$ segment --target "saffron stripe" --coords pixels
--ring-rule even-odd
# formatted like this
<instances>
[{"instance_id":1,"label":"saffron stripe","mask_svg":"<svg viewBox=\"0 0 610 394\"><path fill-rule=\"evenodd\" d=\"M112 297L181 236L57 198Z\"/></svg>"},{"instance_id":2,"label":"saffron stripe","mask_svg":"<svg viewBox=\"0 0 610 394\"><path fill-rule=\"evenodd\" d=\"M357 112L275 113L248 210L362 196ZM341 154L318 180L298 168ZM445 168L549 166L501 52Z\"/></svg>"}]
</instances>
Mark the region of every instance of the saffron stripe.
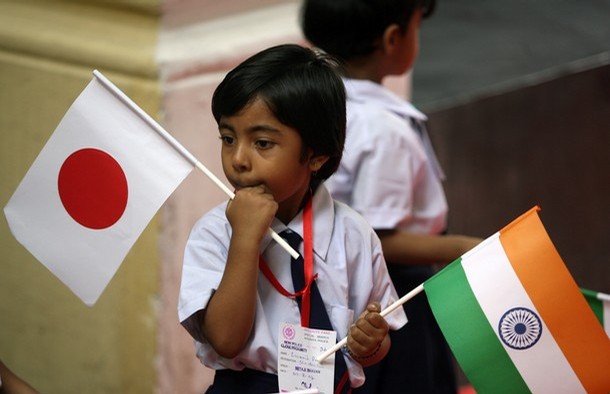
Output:
<instances>
[{"instance_id":1,"label":"saffron stripe","mask_svg":"<svg viewBox=\"0 0 610 394\"><path fill-rule=\"evenodd\" d=\"M586 300L600 324L604 325L604 315L603 302L597 298L597 292L586 289L581 288L581 291L584 296Z\"/></svg>"},{"instance_id":2,"label":"saffron stripe","mask_svg":"<svg viewBox=\"0 0 610 394\"><path fill-rule=\"evenodd\" d=\"M608 337L610 338L610 302L608 301L603 301L603 326Z\"/></svg>"},{"instance_id":3,"label":"saffron stripe","mask_svg":"<svg viewBox=\"0 0 610 394\"><path fill-rule=\"evenodd\" d=\"M500 238L514 271L561 349L588 393L607 393L610 387L610 375L607 370L610 365L610 342L583 297L548 236L535 210L530 210L500 232ZM535 257L530 251L536 250Z\"/></svg>"}]
</instances>

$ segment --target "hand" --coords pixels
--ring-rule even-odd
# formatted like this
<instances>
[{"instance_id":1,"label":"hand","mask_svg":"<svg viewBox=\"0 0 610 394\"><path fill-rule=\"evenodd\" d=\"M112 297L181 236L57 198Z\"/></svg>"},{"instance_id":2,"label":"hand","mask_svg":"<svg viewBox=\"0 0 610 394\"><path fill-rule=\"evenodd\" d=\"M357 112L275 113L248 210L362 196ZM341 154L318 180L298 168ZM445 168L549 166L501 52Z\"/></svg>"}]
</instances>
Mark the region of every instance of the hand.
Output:
<instances>
[{"instance_id":1,"label":"hand","mask_svg":"<svg viewBox=\"0 0 610 394\"><path fill-rule=\"evenodd\" d=\"M367 310L361 314L357 321L350 328L348 332L347 343L347 347L348 351L353 358L357 360L370 358L374 357L379 350L387 335L389 330L389 325L380 314L381 310L381 306L378 301L368 305Z\"/></svg>"},{"instance_id":2,"label":"hand","mask_svg":"<svg viewBox=\"0 0 610 394\"><path fill-rule=\"evenodd\" d=\"M475 237L467 236L458 236L461 251L460 256L467 252L478 245L483 239Z\"/></svg>"},{"instance_id":3,"label":"hand","mask_svg":"<svg viewBox=\"0 0 610 394\"><path fill-rule=\"evenodd\" d=\"M271 194L264 189L263 185L244 188L236 192L233 200L229 201L226 211L226 215L232 227L234 236L238 233L240 237L244 237L260 241L265 234L271 223L278 209L278 205Z\"/></svg>"}]
</instances>

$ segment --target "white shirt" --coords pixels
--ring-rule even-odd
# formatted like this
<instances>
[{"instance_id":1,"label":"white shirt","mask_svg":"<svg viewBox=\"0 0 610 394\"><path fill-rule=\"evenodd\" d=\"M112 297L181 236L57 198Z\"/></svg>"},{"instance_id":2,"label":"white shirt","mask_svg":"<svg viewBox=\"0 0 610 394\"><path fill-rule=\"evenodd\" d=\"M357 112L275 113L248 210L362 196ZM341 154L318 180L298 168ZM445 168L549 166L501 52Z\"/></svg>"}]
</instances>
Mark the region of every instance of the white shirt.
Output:
<instances>
[{"instance_id":1,"label":"white shirt","mask_svg":"<svg viewBox=\"0 0 610 394\"><path fill-rule=\"evenodd\" d=\"M313 198L313 227L314 273L318 275L316 282L339 340L347 336L348 328L371 301L379 301L383 309L398 298L388 273L378 237L367 222L348 206L333 200L325 187L320 185ZM231 234L231 227L225 215L226 202L210 210L196 223L187 242L184 259L178 311L180 322L193 333L190 319L196 312L205 308L221 280L226 262ZM202 363L211 368L240 370L246 367L270 373L277 374L277 345L279 324L283 322L300 324L300 313L296 301L281 295L259 272L255 323L252 334L243 350L233 359L220 357L202 337L195 341L197 354ZM290 268L290 255L267 235L262 241L260 248L268 265L280 283L289 291L293 290ZM275 218L271 226L278 234L288 227L303 236L303 220L301 212L286 226ZM357 387L364 381L363 371L359 364L346 357L352 386ZM385 317L392 329L403 327L407 320L402 307Z\"/></svg>"},{"instance_id":2,"label":"white shirt","mask_svg":"<svg viewBox=\"0 0 610 394\"><path fill-rule=\"evenodd\" d=\"M347 134L344 154L337 172L325 183L334 198L349 205L364 216L375 229L403 229L414 233L434 235L445 230L448 207L441 181L444 176L437 161L424 128L421 138L411 124L411 118L422 123L427 118L409 103L382 86L367 80L344 79L348 98L347 105Z\"/></svg>"}]
</instances>

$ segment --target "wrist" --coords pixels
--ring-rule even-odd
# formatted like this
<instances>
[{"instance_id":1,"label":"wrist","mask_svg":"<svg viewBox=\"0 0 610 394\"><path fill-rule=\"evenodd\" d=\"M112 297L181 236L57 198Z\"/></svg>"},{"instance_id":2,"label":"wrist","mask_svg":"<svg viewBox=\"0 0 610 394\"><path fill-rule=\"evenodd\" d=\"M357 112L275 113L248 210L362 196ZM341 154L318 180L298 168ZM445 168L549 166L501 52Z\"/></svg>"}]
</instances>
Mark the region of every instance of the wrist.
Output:
<instances>
[{"instance_id":1,"label":"wrist","mask_svg":"<svg viewBox=\"0 0 610 394\"><path fill-rule=\"evenodd\" d=\"M368 360L376 356L379 352L382 346L382 342L380 342L374 350L373 352L367 355L363 356L358 355L352 352L347 343L343 346L343 348L344 352L348 354L352 359L359 362L362 361Z\"/></svg>"}]
</instances>

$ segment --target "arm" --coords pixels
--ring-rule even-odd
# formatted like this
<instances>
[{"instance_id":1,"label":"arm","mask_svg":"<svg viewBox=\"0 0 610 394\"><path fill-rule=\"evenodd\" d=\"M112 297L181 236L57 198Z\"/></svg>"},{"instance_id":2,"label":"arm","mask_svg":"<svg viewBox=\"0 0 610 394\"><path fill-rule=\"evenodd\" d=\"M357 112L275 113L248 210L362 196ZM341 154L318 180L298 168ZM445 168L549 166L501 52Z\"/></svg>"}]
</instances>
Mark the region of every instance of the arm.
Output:
<instances>
[{"instance_id":1,"label":"arm","mask_svg":"<svg viewBox=\"0 0 610 394\"><path fill-rule=\"evenodd\" d=\"M228 205L226 215L232 227L232 233L225 270L219 286L210 300L207 307L201 314L200 319L201 331L206 339L218 354L228 358L232 358L239 353L249 338L255 320L259 249L259 244L271 222L277 210L277 204L273 199L272 195L265 192L261 186L243 189L237 192L235 197Z\"/></svg>"},{"instance_id":2,"label":"arm","mask_svg":"<svg viewBox=\"0 0 610 394\"><path fill-rule=\"evenodd\" d=\"M356 361L364 367L376 364L386 356L390 349L391 341L388 334L389 330L389 325L379 313L381 309L379 302L374 302L368 306L366 311L361 315L354 325L349 329L346 346L348 354Z\"/></svg>"},{"instance_id":3,"label":"arm","mask_svg":"<svg viewBox=\"0 0 610 394\"><path fill-rule=\"evenodd\" d=\"M407 265L422 265L442 263L447 264L453 261L481 242L479 238L461 235L426 235L414 234L399 230L378 230L377 233L381 241L385 259L389 262Z\"/></svg>"}]
</instances>

